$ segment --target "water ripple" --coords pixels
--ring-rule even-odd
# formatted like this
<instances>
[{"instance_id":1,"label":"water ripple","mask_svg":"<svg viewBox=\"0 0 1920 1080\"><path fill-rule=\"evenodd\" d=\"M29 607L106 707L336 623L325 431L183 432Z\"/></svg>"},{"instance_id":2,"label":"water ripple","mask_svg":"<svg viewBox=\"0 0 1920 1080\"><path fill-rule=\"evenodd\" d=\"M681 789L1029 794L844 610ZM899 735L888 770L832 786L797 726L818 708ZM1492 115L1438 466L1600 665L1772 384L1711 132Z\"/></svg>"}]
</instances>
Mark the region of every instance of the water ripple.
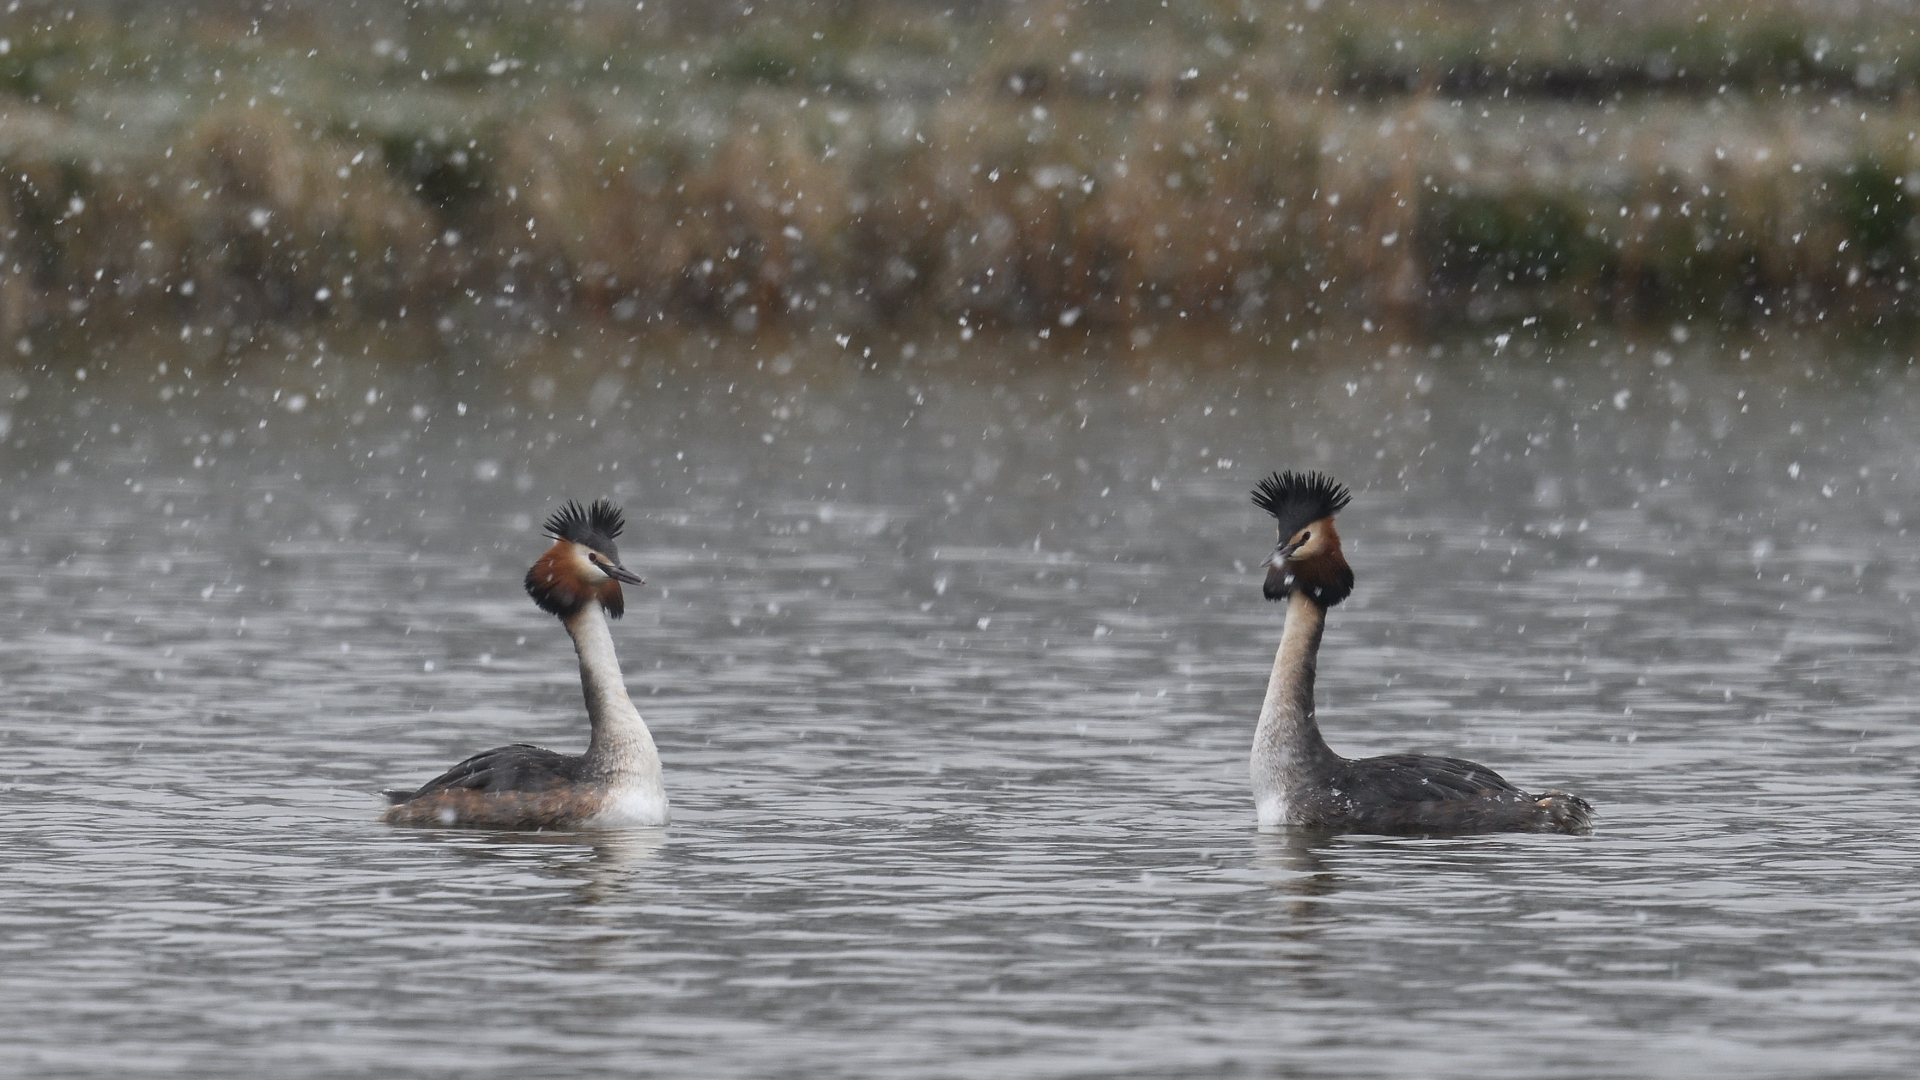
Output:
<instances>
[{"instance_id":1,"label":"water ripple","mask_svg":"<svg viewBox=\"0 0 1920 1080\"><path fill-rule=\"evenodd\" d=\"M526 348L456 381L331 347L318 365L239 359L199 397L156 403L138 342L82 389L27 371L6 448L0 721L7 860L0 887L0 1065L31 1075L643 1074L668 1076L1459 1075L1510 1077L1902 1076L1918 1051L1920 964L1913 606L1920 565L1906 532L1920 464L1911 366L1867 353L1834 361L1842 376L1811 382L1792 348L1735 362L1708 342L1655 370L1612 341L1584 360L1389 348L1298 363L1190 365L1152 356L1005 366L991 353L858 371L833 348L768 377L746 343L663 351L632 370L602 423L569 397L623 361L589 342ZM1271 541L1244 495L1261 471L1294 464L1330 467L1359 493L1342 524L1361 587L1330 619L1321 674L1322 723L1347 754L1426 750L1482 759L1521 783L1578 790L1600 808L1596 836L1412 840L1263 835L1252 828L1244 755L1279 626L1251 568ZM585 740L568 642L517 590L551 503L608 492L629 506L625 560L649 576L614 635L666 761L676 824L611 836L500 836L385 829L372 791L421 779L473 749L526 738L571 750ZM271 388L324 379L300 416L271 410Z\"/></svg>"}]
</instances>

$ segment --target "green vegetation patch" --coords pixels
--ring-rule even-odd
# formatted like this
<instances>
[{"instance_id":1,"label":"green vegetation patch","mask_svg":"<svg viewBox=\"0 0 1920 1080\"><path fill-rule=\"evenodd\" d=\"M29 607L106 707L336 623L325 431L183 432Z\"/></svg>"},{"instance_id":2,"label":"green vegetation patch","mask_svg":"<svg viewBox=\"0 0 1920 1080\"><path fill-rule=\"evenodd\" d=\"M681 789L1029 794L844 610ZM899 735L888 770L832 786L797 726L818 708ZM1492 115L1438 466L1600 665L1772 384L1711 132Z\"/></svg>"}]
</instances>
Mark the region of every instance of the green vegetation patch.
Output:
<instances>
[{"instance_id":1,"label":"green vegetation patch","mask_svg":"<svg viewBox=\"0 0 1920 1080\"><path fill-rule=\"evenodd\" d=\"M1916 197L1907 190L1909 178L1898 174L1877 160L1863 159L1852 164L1835 181L1840 213L1847 233L1872 268L1880 272L1890 267L1907 268L1914 262ZM1920 175L1912 175L1911 181L1920 189Z\"/></svg>"},{"instance_id":2,"label":"green vegetation patch","mask_svg":"<svg viewBox=\"0 0 1920 1080\"><path fill-rule=\"evenodd\" d=\"M1545 283L1559 280L1571 272L1598 273L1611 256L1606 246L1589 235L1587 208L1565 194L1509 193L1435 197L1427 205L1422 226L1422 245L1436 275L1468 281L1490 271L1508 280Z\"/></svg>"}]
</instances>

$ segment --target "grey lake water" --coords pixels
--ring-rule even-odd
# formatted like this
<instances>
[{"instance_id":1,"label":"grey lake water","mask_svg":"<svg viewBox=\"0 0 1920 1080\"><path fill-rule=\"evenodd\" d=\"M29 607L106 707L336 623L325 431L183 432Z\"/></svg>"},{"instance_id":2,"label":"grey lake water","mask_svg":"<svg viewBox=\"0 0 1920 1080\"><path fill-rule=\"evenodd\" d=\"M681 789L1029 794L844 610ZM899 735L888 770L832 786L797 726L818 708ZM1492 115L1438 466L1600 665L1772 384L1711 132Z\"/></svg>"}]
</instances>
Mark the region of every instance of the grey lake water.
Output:
<instances>
[{"instance_id":1,"label":"grey lake water","mask_svg":"<svg viewBox=\"0 0 1920 1080\"><path fill-rule=\"evenodd\" d=\"M1907 350L1756 333L1736 342L1676 333L1418 342L1359 332L1335 341L888 336L852 341L604 332L225 335L192 328L147 339L22 343L0 370L0 1073L17 1076L990 1076L1771 1077L1906 1076L1920 1056L1920 695L1915 684L1920 378ZM1255 570L1273 534L1246 494L1262 473L1325 468L1357 492L1340 524L1359 587L1331 616L1321 659L1320 721L1347 755L1415 750L1476 758L1525 786L1574 790L1598 808L1594 836L1401 839L1259 833L1246 787L1247 746L1281 625ZM472 751L520 740L577 752L586 734L570 642L519 588L556 504L610 494L628 509L622 558L649 579L614 630L630 688L660 745L676 819L666 830L547 835L395 830L378 822L377 789L416 784Z\"/></svg>"}]
</instances>

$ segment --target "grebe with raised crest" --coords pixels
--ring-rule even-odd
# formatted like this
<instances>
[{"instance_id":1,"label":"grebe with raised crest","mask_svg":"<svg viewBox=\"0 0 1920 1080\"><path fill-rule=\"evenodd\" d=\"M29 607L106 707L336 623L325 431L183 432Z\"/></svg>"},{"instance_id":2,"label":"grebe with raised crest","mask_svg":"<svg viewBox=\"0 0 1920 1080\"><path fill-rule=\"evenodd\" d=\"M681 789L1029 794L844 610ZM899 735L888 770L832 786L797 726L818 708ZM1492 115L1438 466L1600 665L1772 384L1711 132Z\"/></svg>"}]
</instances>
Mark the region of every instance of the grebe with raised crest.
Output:
<instances>
[{"instance_id":1,"label":"grebe with raised crest","mask_svg":"<svg viewBox=\"0 0 1920 1080\"><path fill-rule=\"evenodd\" d=\"M1486 767L1462 759L1406 754L1348 760L1330 750L1315 720L1314 687L1317 658L1327 611L1351 594L1355 578L1342 553L1333 517L1350 503L1350 491L1323 474L1286 472L1263 479L1253 493L1253 502L1276 519L1279 542L1266 561L1265 597L1287 603L1284 629L1255 734L1251 757L1251 780L1260 827L1302 826L1357 833L1443 835L1501 832L1590 833L1592 807L1583 799L1557 790L1530 795Z\"/></svg>"},{"instance_id":2,"label":"grebe with raised crest","mask_svg":"<svg viewBox=\"0 0 1920 1080\"><path fill-rule=\"evenodd\" d=\"M585 754L567 755L524 743L501 747L468 758L416 790L384 792L391 804L383 819L394 825L455 826L526 830L666 825L670 816L660 762L651 734L625 690L608 623L624 614L622 582L643 586L644 580L621 565L614 542L625 527L621 510L603 498L584 508L570 501L547 520L544 531L555 541L527 572L524 589L541 609L560 618L576 648L592 734Z\"/></svg>"}]
</instances>

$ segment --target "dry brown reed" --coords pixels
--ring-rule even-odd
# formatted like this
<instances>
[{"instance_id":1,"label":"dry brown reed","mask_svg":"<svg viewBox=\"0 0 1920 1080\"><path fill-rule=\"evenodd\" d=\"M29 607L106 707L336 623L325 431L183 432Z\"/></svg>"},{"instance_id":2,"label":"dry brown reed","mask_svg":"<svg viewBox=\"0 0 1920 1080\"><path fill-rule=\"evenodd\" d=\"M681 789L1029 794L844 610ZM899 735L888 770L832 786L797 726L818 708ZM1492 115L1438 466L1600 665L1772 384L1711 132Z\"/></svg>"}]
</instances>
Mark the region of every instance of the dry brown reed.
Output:
<instances>
[{"instance_id":1,"label":"dry brown reed","mask_svg":"<svg viewBox=\"0 0 1920 1080\"><path fill-rule=\"evenodd\" d=\"M1063 328L1174 318L1281 329L1339 312L1386 318L1494 317L1519 309L1631 315L1703 307L1843 311L1872 320L1900 310L1919 261L1920 111L1896 47L1795 0L1742 5L1689 0L1682 19L1585 0L1509 9L1498 4L1391 5L1365 0L1258 11L1231 5L1029 3L974 25L935 5L849 1L836 6L772 4L757 23L673 5L633 20L602 5L538 26L510 5L479 21L406 15L370 48L308 60L342 41L312 11L271 24L272 42L233 19L171 24L174 118L133 133L112 124L126 97L93 99L87 72L132 69L136 52L107 21L36 22L0 66L15 94L0 98L0 332L105 316L241 321L483 308L756 324L775 318L855 325L915 313ZM1742 96L1700 90L1700 72L1748 80ZM1493 71L1508 71L1520 98L1479 85ZM1626 96L1654 82L1687 92Z\"/></svg>"}]
</instances>

